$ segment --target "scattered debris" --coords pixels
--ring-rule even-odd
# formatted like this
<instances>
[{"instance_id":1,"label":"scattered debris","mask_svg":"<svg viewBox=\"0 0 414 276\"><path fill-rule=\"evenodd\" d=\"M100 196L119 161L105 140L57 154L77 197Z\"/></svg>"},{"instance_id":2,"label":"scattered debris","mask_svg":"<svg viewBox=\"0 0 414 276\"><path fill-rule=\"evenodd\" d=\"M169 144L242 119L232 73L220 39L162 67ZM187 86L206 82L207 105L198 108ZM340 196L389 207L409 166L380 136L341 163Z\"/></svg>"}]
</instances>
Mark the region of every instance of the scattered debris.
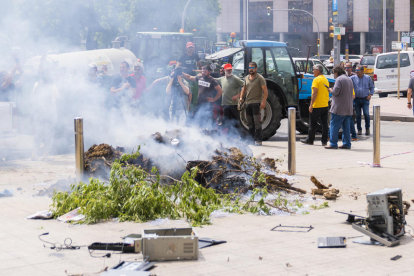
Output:
<instances>
[{"instance_id":1,"label":"scattered debris","mask_svg":"<svg viewBox=\"0 0 414 276\"><path fill-rule=\"evenodd\" d=\"M81 214L80 213L80 208L78 207L72 211L57 218L58 221L65 222L77 222L82 221L85 217L85 215Z\"/></svg>"},{"instance_id":2,"label":"scattered debris","mask_svg":"<svg viewBox=\"0 0 414 276\"><path fill-rule=\"evenodd\" d=\"M319 248L343 248L347 246L346 241L346 237L318 237L317 242L318 249Z\"/></svg>"},{"instance_id":3,"label":"scattered debris","mask_svg":"<svg viewBox=\"0 0 414 276\"><path fill-rule=\"evenodd\" d=\"M12 191L10 191L6 189L2 192L0 192L0 197L12 197L13 195Z\"/></svg>"},{"instance_id":4,"label":"scattered debris","mask_svg":"<svg viewBox=\"0 0 414 276\"><path fill-rule=\"evenodd\" d=\"M17 188L18 192L19 191L23 189L20 187Z\"/></svg>"},{"instance_id":5,"label":"scattered debris","mask_svg":"<svg viewBox=\"0 0 414 276\"><path fill-rule=\"evenodd\" d=\"M326 186L319 181L313 176L311 176L310 180L312 181L317 188L318 189L311 189L313 195L323 195L326 199L330 200L335 199L338 197L339 197L339 190L337 189L331 188L333 184L328 184L330 185Z\"/></svg>"},{"instance_id":6,"label":"scattered debris","mask_svg":"<svg viewBox=\"0 0 414 276\"><path fill-rule=\"evenodd\" d=\"M228 243L226 241L220 240L215 240L208 238L199 238L198 247L200 249L207 247L208 247L224 243Z\"/></svg>"},{"instance_id":7,"label":"scattered debris","mask_svg":"<svg viewBox=\"0 0 414 276\"><path fill-rule=\"evenodd\" d=\"M352 223L362 219L364 219L366 218L358 215L352 214L351 215L352 211L349 212L351 213L348 213L340 211L335 211L335 212L348 215L348 217L346 221L350 223ZM355 217L360 217L357 219L355 219Z\"/></svg>"},{"instance_id":8,"label":"scattered debris","mask_svg":"<svg viewBox=\"0 0 414 276\"><path fill-rule=\"evenodd\" d=\"M108 269L108 267L105 267L105 268L98 272L92 273L87 273L75 274L71 274L66 271L68 270L65 270L65 273L69 276L90 276L99 275L103 272L107 271Z\"/></svg>"},{"instance_id":9,"label":"scattered debris","mask_svg":"<svg viewBox=\"0 0 414 276\"><path fill-rule=\"evenodd\" d=\"M330 188L324 185L313 176L312 175L310 179L318 189L328 189Z\"/></svg>"},{"instance_id":10,"label":"scattered debris","mask_svg":"<svg viewBox=\"0 0 414 276\"><path fill-rule=\"evenodd\" d=\"M262 260L263 259L260 255L259 258L259 260Z\"/></svg>"},{"instance_id":11,"label":"scattered debris","mask_svg":"<svg viewBox=\"0 0 414 276\"><path fill-rule=\"evenodd\" d=\"M323 196L327 199L330 200L335 200L338 196L339 198L339 190L337 189L331 188L333 189L329 189L329 191L324 192Z\"/></svg>"},{"instance_id":12,"label":"scattered debris","mask_svg":"<svg viewBox=\"0 0 414 276\"><path fill-rule=\"evenodd\" d=\"M411 206L411 204L407 201L403 201L404 210L403 208L404 215L408 215L408 210Z\"/></svg>"},{"instance_id":13,"label":"scattered debris","mask_svg":"<svg viewBox=\"0 0 414 276\"><path fill-rule=\"evenodd\" d=\"M389 259L392 260L394 261L399 259L402 258L402 255L397 255Z\"/></svg>"},{"instance_id":14,"label":"scattered debris","mask_svg":"<svg viewBox=\"0 0 414 276\"><path fill-rule=\"evenodd\" d=\"M52 219L53 215L53 212L46 210L42 211L39 211L34 214L27 217L27 219L44 219L42 220Z\"/></svg>"},{"instance_id":15,"label":"scattered debris","mask_svg":"<svg viewBox=\"0 0 414 276\"><path fill-rule=\"evenodd\" d=\"M293 266L289 263L286 263L287 268L288 267L292 267Z\"/></svg>"},{"instance_id":16,"label":"scattered debris","mask_svg":"<svg viewBox=\"0 0 414 276\"><path fill-rule=\"evenodd\" d=\"M271 231L286 232L303 232L305 233L310 231L315 228L311 226L307 227L308 226L282 226L281 224L271 229ZM298 230L295 229L305 229L304 231ZM283 228L281 229L276 229L278 228ZM288 229L291 228L293 229Z\"/></svg>"}]
</instances>

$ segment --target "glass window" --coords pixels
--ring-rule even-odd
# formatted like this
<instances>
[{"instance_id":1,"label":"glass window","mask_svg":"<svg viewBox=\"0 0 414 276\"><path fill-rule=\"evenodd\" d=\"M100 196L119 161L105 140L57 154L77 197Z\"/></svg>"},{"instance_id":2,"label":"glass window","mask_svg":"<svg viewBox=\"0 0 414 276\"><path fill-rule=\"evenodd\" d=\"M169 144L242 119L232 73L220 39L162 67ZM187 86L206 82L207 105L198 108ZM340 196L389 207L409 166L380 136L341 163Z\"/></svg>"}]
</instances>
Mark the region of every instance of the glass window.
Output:
<instances>
[{"instance_id":1,"label":"glass window","mask_svg":"<svg viewBox=\"0 0 414 276\"><path fill-rule=\"evenodd\" d=\"M313 18L309 15L303 12L289 11L288 14L289 29L288 29L290 33L308 33L313 31ZM309 0L302 1L288 1L288 9L298 9L305 10L311 13L313 12L313 1Z\"/></svg>"},{"instance_id":2,"label":"glass window","mask_svg":"<svg viewBox=\"0 0 414 276\"><path fill-rule=\"evenodd\" d=\"M233 55L233 61L232 65L233 67L233 71L235 75L243 75L244 73L244 51L241 51Z\"/></svg>"},{"instance_id":3,"label":"glass window","mask_svg":"<svg viewBox=\"0 0 414 276\"><path fill-rule=\"evenodd\" d=\"M267 7L271 7L273 10L273 1L259 2L252 2L252 0L249 4L249 34L269 34L273 33L273 12L272 10L269 17L267 14Z\"/></svg>"},{"instance_id":4,"label":"glass window","mask_svg":"<svg viewBox=\"0 0 414 276\"><path fill-rule=\"evenodd\" d=\"M275 58L276 65L276 69L279 73L282 72L289 74L292 76L294 75L294 69L289 55L286 49L287 48L271 48L272 51Z\"/></svg>"},{"instance_id":5,"label":"glass window","mask_svg":"<svg viewBox=\"0 0 414 276\"><path fill-rule=\"evenodd\" d=\"M264 66L263 53L262 48L252 48L252 61L257 63L257 72L260 74L264 74Z\"/></svg>"},{"instance_id":6,"label":"glass window","mask_svg":"<svg viewBox=\"0 0 414 276\"><path fill-rule=\"evenodd\" d=\"M374 65L375 63L375 56L365 56L361 59L361 63L359 64L364 65Z\"/></svg>"},{"instance_id":7,"label":"glass window","mask_svg":"<svg viewBox=\"0 0 414 276\"><path fill-rule=\"evenodd\" d=\"M266 62L271 57L267 55L269 52L274 60L272 66L275 68L270 71L268 76L280 86L283 90L286 96L289 105L293 105L297 104L298 89L295 81L293 77L295 73L294 69L293 64L286 48L280 47L281 48L277 47L266 50Z\"/></svg>"},{"instance_id":8,"label":"glass window","mask_svg":"<svg viewBox=\"0 0 414 276\"><path fill-rule=\"evenodd\" d=\"M390 54L388 55L384 55L378 56L377 65L375 66L379 69L396 68L398 68L398 54ZM407 53L401 53L400 56L400 67L406 67L410 66L410 61Z\"/></svg>"},{"instance_id":9,"label":"glass window","mask_svg":"<svg viewBox=\"0 0 414 276\"><path fill-rule=\"evenodd\" d=\"M322 65L323 69L323 75L329 75L329 73L326 67L319 61L314 61L315 66L316 65L318 64Z\"/></svg>"}]
</instances>

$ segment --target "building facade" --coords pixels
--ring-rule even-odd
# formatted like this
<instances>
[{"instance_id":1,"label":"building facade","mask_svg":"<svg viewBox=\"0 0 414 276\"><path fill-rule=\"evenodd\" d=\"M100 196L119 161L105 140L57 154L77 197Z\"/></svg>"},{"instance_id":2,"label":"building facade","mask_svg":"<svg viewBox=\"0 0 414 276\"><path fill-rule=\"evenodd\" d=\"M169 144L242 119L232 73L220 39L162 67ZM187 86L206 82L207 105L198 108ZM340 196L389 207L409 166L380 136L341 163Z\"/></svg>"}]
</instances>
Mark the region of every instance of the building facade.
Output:
<instances>
[{"instance_id":1,"label":"building facade","mask_svg":"<svg viewBox=\"0 0 414 276\"><path fill-rule=\"evenodd\" d=\"M306 56L308 51L307 45L311 45L311 54L316 54L318 50L316 41L318 29L321 37L320 54L329 54L333 46L333 38L329 38L329 19L333 16L332 5L332 0L219 0L222 8L221 13L217 20L217 41L226 41L231 32L235 32L239 39L248 39L271 40L288 42L294 56ZM345 52L347 46L350 54L359 54L370 53L383 47L383 0L336 0L340 1L347 1L347 23L342 25L346 31L341 37L341 53ZM405 33L410 32L414 27L414 0L386 0L386 50L391 52L391 41L398 41L398 30ZM315 17L316 21L308 14L298 11L286 11L289 9L304 10L310 13ZM269 15L267 11L269 6L272 10Z\"/></svg>"}]
</instances>

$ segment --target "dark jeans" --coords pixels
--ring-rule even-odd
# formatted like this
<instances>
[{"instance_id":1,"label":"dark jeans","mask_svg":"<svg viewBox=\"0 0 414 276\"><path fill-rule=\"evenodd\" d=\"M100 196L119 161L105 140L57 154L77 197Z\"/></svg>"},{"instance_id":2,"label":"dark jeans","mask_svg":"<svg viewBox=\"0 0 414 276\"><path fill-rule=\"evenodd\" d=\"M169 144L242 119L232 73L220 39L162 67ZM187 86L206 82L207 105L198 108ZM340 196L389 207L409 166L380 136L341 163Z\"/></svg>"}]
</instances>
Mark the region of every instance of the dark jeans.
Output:
<instances>
[{"instance_id":1,"label":"dark jeans","mask_svg":"<svg viewBox=\"0 0 414 276\"><path fill-rule=\"evenodd\" d=\"M250 137L251 136L255 141L261 142L262 140L262 126L260 120L260 103L254 103L250 104L246 104L246 116L248 124Z\"/></svg>"},{"instance_id":2,"label":"dark jeans","mask_svg":"<svg viewBox=\"0 0 414 276\"><path fill-rule=\"evenodd\" d=\"M239 118L239 112L237 109L237 105L225 105L223 106L224 112L224 125L226 128L235 127L233 128L238 128Z\"/></svg>"},{"instance_id":3,"label":"dark jeans","mask_svg":"<svg viewBox=\"0 0 414 276\"><path fill-rule=\"evenodd\" d=\"M362 131L361 120L361 109L362 109L365 121L365 129L370 129L370 122L369 107L370 101L366 99L362 99L356 98L354 100L356 113L357 129L360 131Z\"/></svg>"},{"instance_id":4,"label":"dark jeans","mask_svg":"<svg viewBox=\"0 0 414 276\"><path fill-rule=\"evenodd\" d=\"M315 136L317 125L318 119L320 118L322 122L322 136L321 141L324 145L325 144L327 143L328 135L328 115L329 107L325 107L321 108L313 108L313 111L310 115L309 129L308 136L307 140L312 142L315 140Z\"/></svg>"}]
</instances>

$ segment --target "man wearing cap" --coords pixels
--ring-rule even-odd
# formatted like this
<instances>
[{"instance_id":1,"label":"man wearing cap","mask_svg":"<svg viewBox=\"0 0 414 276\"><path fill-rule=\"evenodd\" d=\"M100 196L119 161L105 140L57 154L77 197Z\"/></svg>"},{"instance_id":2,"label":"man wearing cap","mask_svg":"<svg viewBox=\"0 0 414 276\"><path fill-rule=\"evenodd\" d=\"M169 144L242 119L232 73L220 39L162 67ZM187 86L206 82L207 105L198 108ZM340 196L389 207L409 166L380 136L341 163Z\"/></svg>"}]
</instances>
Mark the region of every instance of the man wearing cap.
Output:
<instances>
[{"instance_id":1,"label":"man wearing cap","mask_svg":"<svg viewBox=\"0 0 414 276\"><path fill-rule=\"evenodd\" d=\"M134 78L136 84L135 93L132 98L136 100L141 98L141 96L144 91L146 87L146 78L142 75L144 72L144 67L142 63L140 62L135 62L134 65L134 73L130 75L130 76Z\"/></svg>"},{"instance_id":2,"label":"man wearing cap","mask_svg":"<svg viewBox=\"0 0 414 276\"><path fill-rule=\"evenodd\" d=\"M201 62L199 56L195 52L195 48L194 43L190 42L189 41L186 45L186 54L185 52L183 56L181 56L177 62L177 67L181 67L183 68L183 72L191 76L196 76L196 71L195 73L194 69L202 70ZM193 110L196 105L197 105L198 91L198 86L196 82L190 82L190 87L192 95L191 109Z\"/></svg>"},{"instance_id":3,"label":"man wearing cap","mask_svg":"<svg viewBox=\"0 0 414 276\"><path fill-rule=\"evenodd\" d=\"M190 42L189 41L186 45L186 53L182 56L180 58L177 63L177 67L182 67L184 72L192 76L196 75L194 71L192 70L196 69L196 65L198 70L202 70L201 62L199 56L195 52L195 48L194 43Z\"/></svg>"},{"instance_id":4,"label":"man wearing cap","mask_svg":"<svg viewBox=\"0 0 414 276\"><path fill-rule=\"evenodd\" d=\"M129 102L131 98L135 93L136 83L134 78L129 75L129 70L130 66L126 61L122 61L120 65L120 75L113 78L111 86L110 95L111 95L110 100L110 106L117 108Z\"/></svg>"},{"instance_id":5,"label":"man wearing cap","mask_svg":"<svg viewBox=\"0 0 414 276\"><path fill-rule=\"evenodd\" d=\"M222 97L222 101L221 103L224 109L224 123L227 127L232 126L237 127L239 118L239 113L237 109L238 101L240 94L240 90L243 86L244 82L236 76L232 75L232 64L225 64L223 67L225 75L216 80L220 83L223 91Z\"/></svg>"},{"instance_id":6,"label":"man wearing cap","mask_svg":"<svg viewBox=\"0 0 414 276\"><path fill-rule=\"evenodd\" d=\"M88 64L88 71L86 76L84 78L83 76L83 81L88 83L95 84L102 86L103 82L102 76L98 75L97 64L94 62L92 62Z\"/></svg>"}]
</instances>

